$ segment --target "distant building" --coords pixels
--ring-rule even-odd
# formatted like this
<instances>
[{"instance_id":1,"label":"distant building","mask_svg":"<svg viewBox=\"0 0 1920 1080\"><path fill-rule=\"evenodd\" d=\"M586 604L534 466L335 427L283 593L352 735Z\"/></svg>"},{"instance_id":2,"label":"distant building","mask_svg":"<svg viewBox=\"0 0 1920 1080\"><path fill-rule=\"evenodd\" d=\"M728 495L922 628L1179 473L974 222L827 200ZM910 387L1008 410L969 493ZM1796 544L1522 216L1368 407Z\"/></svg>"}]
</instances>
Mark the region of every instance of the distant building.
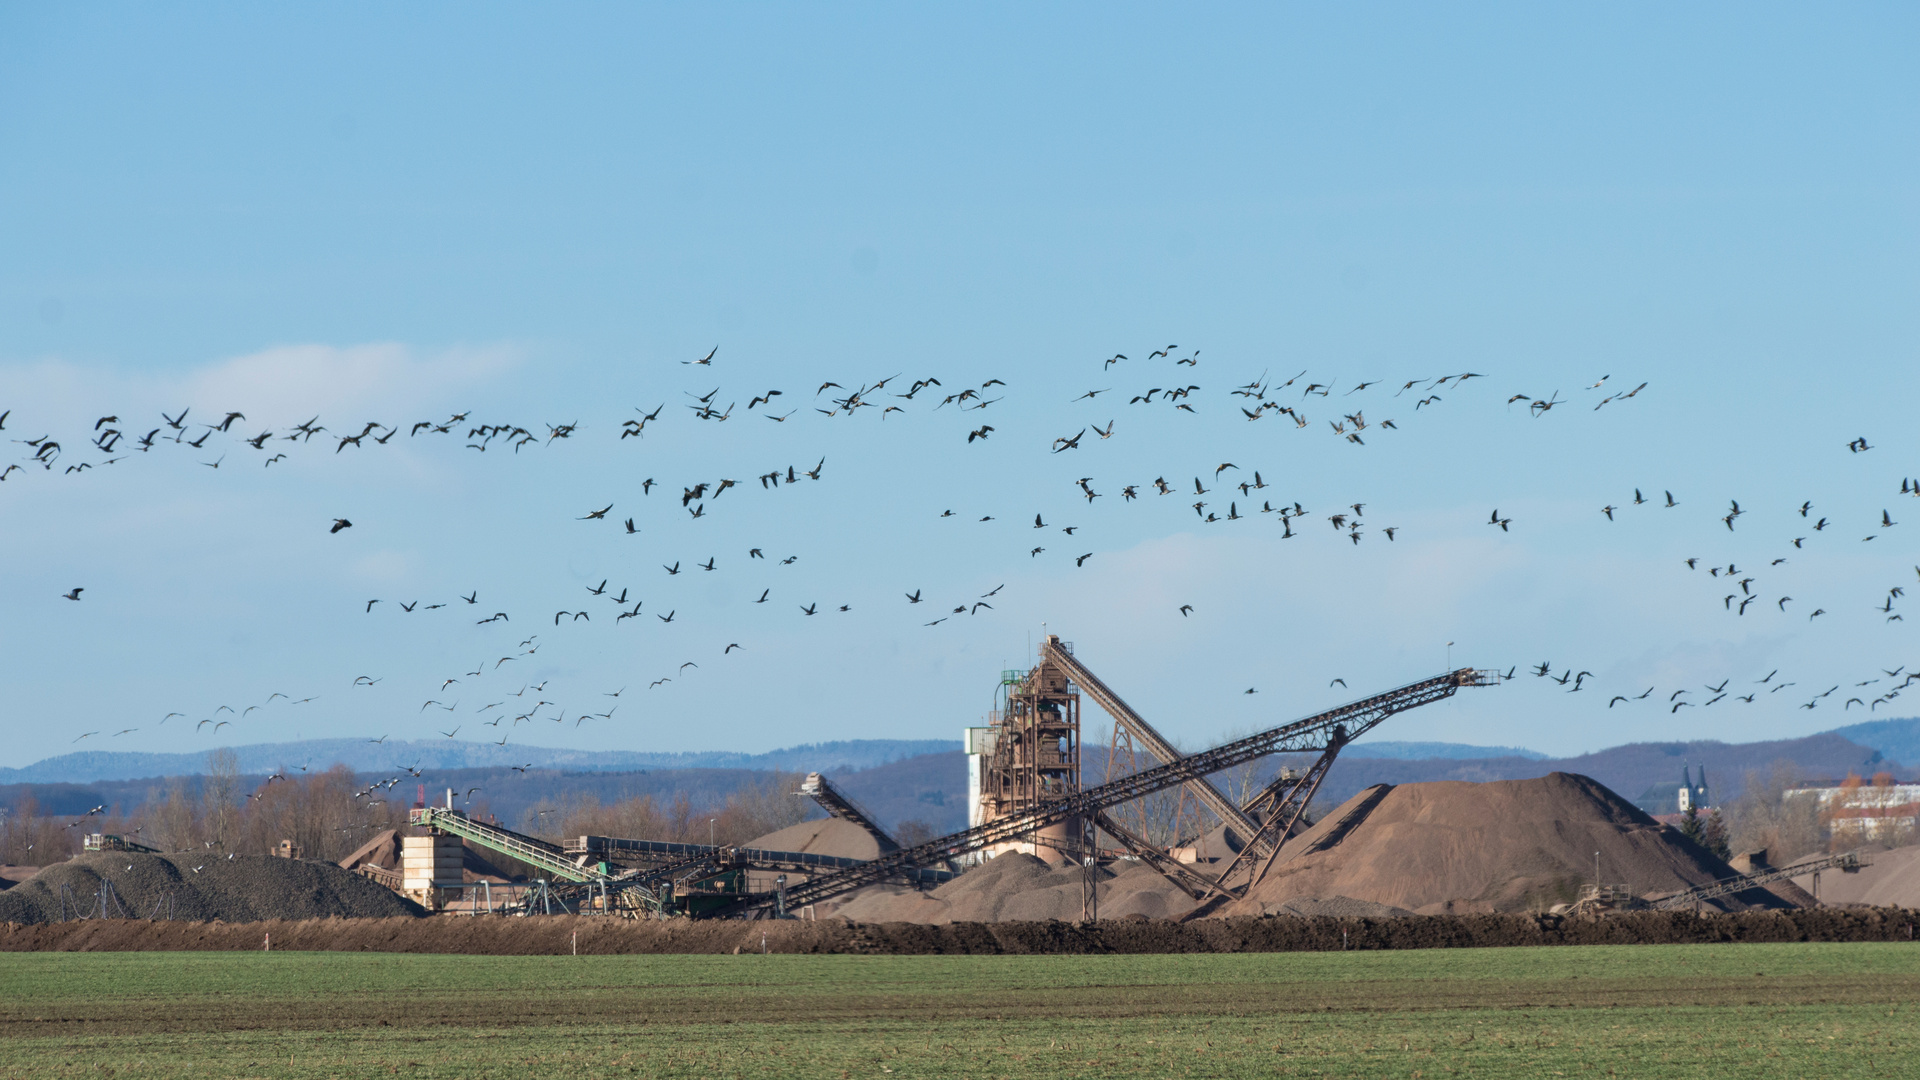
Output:
<instances>
[{"instance_id":1,"label":"distant building","mask_svg":"<svg viewBox=\"0 0 1920 1080\"><path fill-rule=\"evenodd\" d=\"M1817 800L1821 814L1836 841L1843 845L1866 841L1905 841L1912 838L1920 824L1920 783L1897 783L1890 773L1878 773L1869 781L1855 774L1839 781L1810 782L1784 792L1786 798L1811 798Z\"/></svg>"},{"instance_id":2,"label":"distant building","mask_svg":"<svg viewBox=\"0 0 1920 1080\"><path fill-rule=\"evenodd\" d=\"M1634 803L1648 814L1657 818L1669 815L1683 814L1690 808L1697 808L1703 813L1712 806L1704 766L1699 767L1697 783L1690 766L1683 766L1681 781L1654 784Z\"/></svg>"}]
</instances>

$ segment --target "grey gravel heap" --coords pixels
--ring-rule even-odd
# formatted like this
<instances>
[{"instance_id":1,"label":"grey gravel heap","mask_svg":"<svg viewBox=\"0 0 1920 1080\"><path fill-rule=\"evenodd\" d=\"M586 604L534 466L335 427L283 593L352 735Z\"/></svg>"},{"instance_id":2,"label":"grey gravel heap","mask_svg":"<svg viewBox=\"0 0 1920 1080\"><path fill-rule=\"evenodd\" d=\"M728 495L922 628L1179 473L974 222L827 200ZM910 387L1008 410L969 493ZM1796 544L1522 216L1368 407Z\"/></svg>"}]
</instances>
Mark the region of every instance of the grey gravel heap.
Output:
<instances>
[{"instance_id":1,"label":"grey gravel heap","mask_svg":"<svg viewBox=\"0 0 1920 1080\"><path fill-rule=\"evenodd\" d=\"M44 868L30 880L0 894L0 922L43 923L89 914L99 918L104 882L112 885L106 913L111 916L174 918L178 920L243 922L273 919L368 918L425 914L424 909L379 884L328 863L260 856L200 854L157 855L100 851Z\"/></svg>"}]
</instances>

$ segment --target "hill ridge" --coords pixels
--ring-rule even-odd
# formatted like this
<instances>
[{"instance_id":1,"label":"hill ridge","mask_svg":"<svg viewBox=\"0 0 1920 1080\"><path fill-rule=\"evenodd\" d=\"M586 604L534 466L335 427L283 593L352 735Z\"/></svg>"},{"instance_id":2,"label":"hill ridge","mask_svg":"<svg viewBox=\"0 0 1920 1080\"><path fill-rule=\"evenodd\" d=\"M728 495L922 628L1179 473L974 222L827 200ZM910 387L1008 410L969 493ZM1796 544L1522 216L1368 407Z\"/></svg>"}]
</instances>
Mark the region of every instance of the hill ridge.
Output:
<instances>
[{"instance_id":1,"label":"hill ridge","mask_svg":"<svg viewBox=\"0 0 1920 1080\"><path fill-rule=\"evenodd\" d=\"M447 740L373 742L366 739L321 739L234 746L241 773L254 774L303 765L324 768L341 762L357 772L383 770L408 765L438 769L526 766L584 772L627 772L654 769L720 768L794 771L821 771L869 768L904 758L959 749L959 740L913 740L861 739L802 744L756 754L727 751L685 752L593 751ZM81 783L205 774L208 752L172 753L85 751L60 755L18 768L0 768L0 784L39 783Z\"/></svg>"}]
</instances>

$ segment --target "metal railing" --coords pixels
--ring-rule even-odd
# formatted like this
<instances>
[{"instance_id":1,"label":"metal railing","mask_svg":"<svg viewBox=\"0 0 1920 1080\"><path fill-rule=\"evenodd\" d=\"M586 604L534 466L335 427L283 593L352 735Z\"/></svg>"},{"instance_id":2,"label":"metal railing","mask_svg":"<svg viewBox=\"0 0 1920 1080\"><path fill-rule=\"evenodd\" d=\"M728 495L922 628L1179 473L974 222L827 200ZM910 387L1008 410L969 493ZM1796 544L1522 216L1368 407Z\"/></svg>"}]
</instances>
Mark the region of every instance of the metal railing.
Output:
<instances>
[{"instance_id":1,"label":"metal railing","mask_svg":"<svg viewBox=\"0 0 1920 1080\"><path fill-rule=\"evenodd\" d=\"M593 866L582 865L569 858L559 846L497 826L476 822L455 810L430 806L413 808L409 813L409 822L460 837L527 863L563 880L577 882L608 880L612 877Z\"/></svg>"}]
</instances>

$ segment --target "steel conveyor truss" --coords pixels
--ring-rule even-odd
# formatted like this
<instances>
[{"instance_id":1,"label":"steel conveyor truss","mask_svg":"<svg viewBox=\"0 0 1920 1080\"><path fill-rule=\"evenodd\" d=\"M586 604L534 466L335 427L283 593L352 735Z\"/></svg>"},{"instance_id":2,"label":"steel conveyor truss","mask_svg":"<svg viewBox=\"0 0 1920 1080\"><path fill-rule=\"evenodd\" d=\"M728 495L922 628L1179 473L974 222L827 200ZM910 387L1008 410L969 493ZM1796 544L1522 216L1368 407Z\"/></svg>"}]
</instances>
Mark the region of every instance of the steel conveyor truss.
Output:
<instances>
[{"instance_id":1,"label":"steel conveyor truss","mask_svg":"<svg viewBox=\"0 0 1920 1080\"><path fill-rule=\"evenodd\" d=\"M800 788L801 793L810 797L830 815L861 827L873 837L882 853L898 850L900 846L878 823L873 817L835 786L821 773L815 772L807 775Z\"/></svg>"},{"instance_id":2,"label":"steel conveyor truss","mask_svg":"<svg viewBox=\"0 0 1920 1080\"><path fill-rule=\"evenodd\" d=\"M865 866L865 860L803 852L793 852L720 845L688 844L597 836L584 836L566 841L565 850L569 855L600 863L657 863L643 870L616 873L615 879L626 881L683 880L689 877L735 869L749 869L768 872L821 874ZM948 870L908 867L894 872L898 877L914 883L939 884L955 876Z\"/></svg>"},{"instance_id":3,"label":"steel conveyor truss","mask_svg":"<svg viewBox=\"0 0 1920 1080\"><path fill-rule=\"evenodd\" d=\"M409 814L409 823L457 836L481 846L507 855L535 867L560 880L572 882L594 882L610 880L612 876L596 866L584 865L570 857L557 845L498 826L475 821L452 809L428 806L413 808Z\"/></svg>"},{"instance_id":4,"label":"steel conveyor truss","mask_svg":"<svg viewBox=\"0 0 1920 1080\"><path fill-rule=\"evenodd\" d=\"M1360 736L1394 714L1451 697L1462 687L1497 685L1498 673L1459 669L1363 699L1089 788L1020 816L1008 817L887 854L857 866L816 876L787 890L786 901L791 907L816 903L896 875L909 868L1025 838L1044 826L1069 819L1090 817L1111 807L1272 754L1322 751ZM736 903L736 909L771 904L772 896L750 894Z\"/></svg>"},{"instance_id":5,"label":"steel conveyor truss","mask_svg":"<svg viewBox=\"0 0 1920 1080\"><path fill-rule=\"evenodd\" d=\"M1655 910L1674 910L1735 894L1771 883L1834 869L1849 873L1856 873L1864 866L1871 865L1871 859L1861 850L1829 855L1792 865L1724 879L1651 902L1649 906Z\"/></svg>"},{"instance_id":6,"label":"steel conveyor truss","mask_svg":"<svg viewBox=\"0 0 1920 1080\"><path fill-rule=\"evenodd\" d=\"M1318 759L1303 774L1293 775L1285 770L1247 804L1249 812L1263 812L1262 823L1255 834L1218 877L1217 882L1223 892L1238 897L1262 879L1277 859L1281 848L1294 831L1342 748L1354 736L1336 729L1329 738ZM1232 882L1242 873L1247 875L1245 883L1236 889Z\"/></svg>"},{"instance_id":7,"label":"steel conveyor truss","mask_svg":"<svg viewBox=\"0 0 1920 1080\"><path fill-rule=\"evenodd\" d=\"M1133 741L1163 765L1180 759L1182 755L1146 721L1059 642L1058 637L1048 636L1040 646L1043 657L1062 668L1076 685L1132 737ZM1244 838L1250 838L1258 829L1236 803L1201 776L1184 782L1188 790L1204 806Z\"/></svg>"}]
</instances>

